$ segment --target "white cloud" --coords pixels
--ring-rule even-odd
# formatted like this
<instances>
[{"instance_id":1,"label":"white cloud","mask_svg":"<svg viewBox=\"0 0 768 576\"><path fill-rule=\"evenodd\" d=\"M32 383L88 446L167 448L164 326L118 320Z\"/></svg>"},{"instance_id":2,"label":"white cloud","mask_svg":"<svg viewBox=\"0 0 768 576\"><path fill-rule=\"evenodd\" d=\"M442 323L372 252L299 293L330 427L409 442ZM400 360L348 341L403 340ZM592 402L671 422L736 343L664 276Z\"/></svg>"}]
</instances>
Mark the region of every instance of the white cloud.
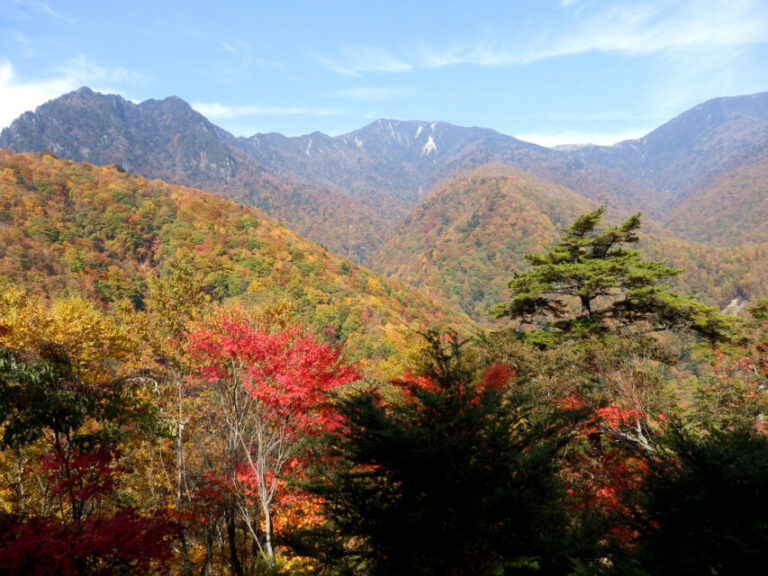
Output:
<instances>
[{"instance_id":1,"label":"white cloud","mask_svg":"<svg viewBox=\"0 0 768 576\"><path fill-rule=\"evenodd\" d=\"M485 39L479 42L459 44L445 48L421 47L414 51L413 61L422 67L433 68L458 64L467 64L490 67L525 64L555 57L592 52L614 52L635 55L768 43L768 3L763 0L689 0L681 2L658 0L654 2L617 2L580 5L578 10L560 26L543 29L530 28L511 34L518 40L510 42L506 33L503 40ZM574 0L565 0L563 7L575 4Z\"/></svg>"},{"instance_id":2,"label":"white cloud","mask_svg":"<svg viewBox=\"0 0 768 576\"><path fill-rule=\"evenodd\" d=\"M1 10L17 15L29 12L35 12L56 20L72 25L77 24L76 19L67 15L52 9L48 3L40 0L9 0L0 5Z\"/></svg>"},{"instance_id":3,"label":"white cloud","mask_svg":"<svg viewBox=\"0 0 768 576\"><path fill-rule=\"evenodd\" d=\"M7 60L0 63L0 86L6 85L11 81L13 74L12 65Z\"/></svg>"},{"instance_id":4,"label":"white cloud","mask_svg":"<svg viewBox=\"0 0 768 576\"><path fill-rule=\"evenodd\" d=\"M26 111L30 111L50 100L83 86L88 86L100 92L118 92L117 87L143 82L140 74L122 68L108 69L103 67L83 56L78 56L62 66L54 68L45 76L27 80L19 79L11 62L7 60L0 61L0 121L0 127L8 126L11 122Z\"/></svg>"},{"instance_id":5,"label":"white cloud","mask_svg":"<svg viewBox=\"0 0 768 576\"><path fill-rule=\"evenodd\" d=\"M314 54L313 57L324 66L332 71L345 76L357 76L367 72L392 73L409 71L413 68L412 64L380 48L367 46L347 46L338 58L332 58L319 54Z\"/></svg>"},{"instance_id":6,"label":"white cloud","mask_svg":"<svg viewBox=\"0 0 768 576\"><path fill-rule=\"evenodd\" d=\"M287 107L253 106L255 105L241 106L229 106L218 103L192 103L192 107L207 118L213 120L229 119L252 116L293 116L297 115L316 116L329 116L341 114L341 110L334 108Z\"/></svg>"},{"instance_id":7,"label":"white cloud","mask_svg":"<svg viewBox=\"0 0 768 576\"><path fill-rule=\"evenodd\" d=\"M63 78L54 78L28 83L20 83L16 82L13 68L10 62L6 60L0 63L0 100L3 104L0 108L0 127L5 127L24 112L32 110L45 102L74 88Z\"/></svg>"}]
</instances>

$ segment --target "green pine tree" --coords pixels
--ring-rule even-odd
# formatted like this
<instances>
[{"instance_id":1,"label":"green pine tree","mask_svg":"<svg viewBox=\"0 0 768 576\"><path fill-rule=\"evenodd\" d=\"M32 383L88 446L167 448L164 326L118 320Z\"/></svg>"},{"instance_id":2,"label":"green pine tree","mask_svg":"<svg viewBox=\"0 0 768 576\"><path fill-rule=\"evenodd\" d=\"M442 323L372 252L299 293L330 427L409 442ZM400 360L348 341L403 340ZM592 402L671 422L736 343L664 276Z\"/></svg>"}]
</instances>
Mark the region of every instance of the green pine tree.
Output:
<instances>
[{"instance_id":1,"label":"green pine tree","mask_svg":"<svg viewBox=\"0 0 768 576\"><path fill-rule=\"evenodd\" d=\"M560 504L564 496L557 472L557 453L564 440L563 431L572 427L554 419L541 426L531 423L529 401L508 388L503 377L494 385L494 377L481 377L455 337L445 342L436 332L428 334L429 357L420 377L398 382L404 394L397 402L385 402L378 390L363 391L342 399L337 406L342 426L327 440L336 465L329 477L313 486L325 499L329 533L339 540L322 548L321 556L334 565L338 574L367 574L381 576L437 575L564 574L570 565L570 542L567 532L568 520ZM334 548L340 557L331 561Z\"/></svg>"},{"instance_id":2,"label":"green pine tree","mask_svg":"<svg viewBox=\"0 0 768 576\"><path fill-rule=\"evenodd\" d=\"M519 322L519 327L528 339L545 344L553 343L563 336L577 336L629 329L636 332L671 330L694 333L710 340L726 339L731 320L717 313L715 309L674 293L664 281L683 272L662 262L642 260L640 251L629 247L639 242L640 214L634 215L621 224L602 231L597 230L605 211L603 207L580 217L564 231L562 237L543 254L527 254L524 259L532 266L530 271L515 274L509 283L511 301L494 306L489 312L497 317L509 317Z\"/></svg>"}]
</instances>

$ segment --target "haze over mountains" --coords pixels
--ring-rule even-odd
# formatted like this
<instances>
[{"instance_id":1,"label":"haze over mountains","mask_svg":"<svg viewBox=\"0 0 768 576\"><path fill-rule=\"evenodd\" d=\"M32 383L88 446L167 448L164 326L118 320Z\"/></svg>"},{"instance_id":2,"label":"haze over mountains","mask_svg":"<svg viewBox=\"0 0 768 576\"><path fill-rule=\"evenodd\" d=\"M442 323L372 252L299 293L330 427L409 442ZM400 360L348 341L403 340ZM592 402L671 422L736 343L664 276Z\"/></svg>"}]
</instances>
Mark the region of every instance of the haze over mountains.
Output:
<instances>
[{"instance_id":1,"label":"haze over mountains","mask_svg":"<svg viewBox=\"0 0 768 576\"><path fill-rule=\"evenodd\" d=\"M642 138L608 146L589 146L549 149L483 128L464 128L441 122L380 120L349 134L333 137L318 133L291 138L278 134L261 134L239 139L212 124L177 97L134 105L118 96L97 94L84 87L23 115L0 134L0 147L15 151L46 151L73 160L116 165L137 174L201 188L257 207L334 252L425 289L481 319L487 305L503 296L505 280L521 262L522 254L552 240L562 226L580 211L605 203L613 220L642 210L650 238L645 249L691 269L685 289L718 304L767 295L763 276L768 228L768 93L712 100L691 109ZM702 275L719 280L708 289Z\"/></svg>"}]
</instances>

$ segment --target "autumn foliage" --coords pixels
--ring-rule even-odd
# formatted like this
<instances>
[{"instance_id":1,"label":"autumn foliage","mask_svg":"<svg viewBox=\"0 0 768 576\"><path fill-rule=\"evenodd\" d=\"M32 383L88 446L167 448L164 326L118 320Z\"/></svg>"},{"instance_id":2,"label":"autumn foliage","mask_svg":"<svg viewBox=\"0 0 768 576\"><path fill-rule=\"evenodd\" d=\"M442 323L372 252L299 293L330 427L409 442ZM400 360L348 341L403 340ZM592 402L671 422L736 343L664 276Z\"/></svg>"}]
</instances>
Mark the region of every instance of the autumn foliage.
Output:
<instances>
[{"instance_id":1,"label":"autumn foliage","mask_svg":"<svg viewBox=\"0 0 768 576\"><path fill-rule=\"evenodd\" d=\"M190 353L201 363L200 372L211 384L237 378L248 394L269 412L271 418L286 425L288 434L297 437L317 434L331 427L333 419L328 407L328 394L335 389L360 378L355 366L345 365L338 349L320 343L312 336L296 328L278 332L255 328L246 321L232 317L218 318L218 329L205 329L192 333L189 338Z\"/></svg>"},{"instance_id":2,"label":"autumn foliage","mask_svg":"<svg viewBox=\"0 0 768 576\"><path fill-rule=\"evenodd\" d=\"M234 490L231 515L237 509L260 551L270 563L274 561L275 547L273 540L276 528L284 530L290 515L299 526L318 515L312 511L311 498L307 498L308 507L303 507L289 497L298 491L285 486L287 478L299 479L302 470L301 449L307 439L329 430L336 424L329 403L329 393L360 378L356 367L343 362L339 349L319 342L311 335L296 328L275 331L256 327L240 316L219 316L215 328L204 328L189 335L189 352L198 363L200 376L217 389L224 422L226 451L230 460L227 466L230 488ZM283 508L287 512L285 520L277 521ZM235 544L230 535L230 544L235 550Z\"/></svg>"},{"instance_id":3,"label":"autumn foliage","mask_svg":"<svg viewBox=\"0 0 768 576\"><path fill-rule=\"evenodd\" d=\"M6 433L3 440L5 450L16 455L17 482L0 515L0 570L13 574L149 574L172 558L168 540L176 530L165 511L137 510L121 503L118 494L129 471L122 463L118 442L121 435L106 426L117 424L106 417L116 396L107 386L86 385L73 373L66 357L55 351L44 352L41 357L28 357L4 348L0 352L0 413ZM125 406L127 421L138 415ZM35 481L44 487L41 494L34 491Z\"/></svg>"},{"instance_id":4,"label":"autumn foliage","mask_svg":"<svg viewBox=\"0 0 768 576\"><path fill-rule=\"evenodd\" d=\"M565 338L533 341L529 332L506 329L459 334L467 319L307 242L254 211L199 192L131 176L114 169L0 151L0 574L360 575L454 574L746 574L746 561L765 565L768 383L768 302L757 302L716 348L677 333L662 337L650 330L676 323L652 324L641 306L594 326L555 319ZM491 246L495 255L487 261L459 242L394 265L433 286L439 284L466 309L479 316L504 288L489 271L505 267L504 252L521 253L555 237L553 225L514 208L533 200L521 175L495 167L460 181L462 193L471 188L485 194L480 204L467 194L457 223L450 220L448 192L432 197L415 223L426 233ZM531 232L527 241L511 242L482 228L481 217ZM452 272L439 279L429 270L438 259L450 261ZM450 321L444 331L426 329L441 319ZM764 269L753 265L749 282L756 283ZM749 262L765 259L756 247ZM556 203L559 188L543 197Z\"/></svg>"}]
</instances>

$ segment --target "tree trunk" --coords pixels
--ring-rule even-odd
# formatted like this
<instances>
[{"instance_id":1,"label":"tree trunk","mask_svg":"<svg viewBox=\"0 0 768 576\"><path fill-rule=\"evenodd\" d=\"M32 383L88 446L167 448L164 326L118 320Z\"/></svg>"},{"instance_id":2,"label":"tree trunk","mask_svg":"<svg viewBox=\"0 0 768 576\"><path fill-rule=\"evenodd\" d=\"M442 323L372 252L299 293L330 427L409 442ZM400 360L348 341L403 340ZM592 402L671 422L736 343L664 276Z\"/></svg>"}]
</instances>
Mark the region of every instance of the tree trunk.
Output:
<instances>
[{"instance_id":1,"label":"tree trunk","mask_svg":"<svg viewBox=\"0 0 768 576\"><path fill-rule=\"evenodd\" d=\"M17 475L19 488L20 508L20 513L22 517L26 517L27 508L26 501L26 493L23 472L23 466L21 448L19 448L17 454L16 467L17 465Z\"/></svg>"},{"instance_id":2,"label":"tree trunk","mask_svg":"<svg viewBox=\"0 0 768 576\"><path fill-rule=\"evenodd\" d=\"M202 565L199 572L199 576L205 576L207 572L210 575L210 571L209 567L212 561L212 542L210 538L206 535L206 554Z\"/></svg>"},{"instance_id":3,"label":"tree trunk","mask_svg":"<svg viewBox=\"0 0 768 576\"><path fill-rule=\"evenodd\" d=\"M243 570L238 556L236 544L236 536L235 513L234 509L231 507L226 510L225 517L230 554L233 574L237 576L244 576Z\"/></svg>"},{"instance_id":4,"label":"tree trunk","mask_svg":"<svg viewBox=\"0 0 768 576\"><path fill-rule=\"evenodd\" d=\"M183 415L183 396L182 377L177 375L176 379L178 395L177 445L177 483L176 506L178 511L182 511L182 498L184 475L183 433L184 428ZM179 530L179 536L181 545L184 569L185 576L193 576L193 572L189 554L189 551L183 527Z\"/></svg>"},{"instance_id":5,"label":"tree trunk","mask_svg":"<svg viewBox=\"0 0 768 576\"><path fill-rule=\"evenodd\" d=\"M179 540L181 545L183 561L184 568L184 572L185 576L193 576L193 572L189 554L189 551L185 533L184 528L180 526L179 533Z\"/></svg>"},{"instance_id":6,"label":"tree trunk","mask_svg":"<svg viewBox=\"0 0 768 576\"><path fill-rule=\"evenodd\" d=\"M591 315L591 300L588 296L580 296L581 306L581 315L589 319Z\"/></svg>"},{"instance_id":7,"label":"tree trunk","mask_svg":"<svg viewBox=\"0 0 768 576\"><path fill-rule=\"evenodd\" d=\"M272 541L273 529L270 510L268 505L262 506L264 516L265 524L264 551L265 555L270 565L274 565L274 554Z\"/></svg>"}]
</instances>

